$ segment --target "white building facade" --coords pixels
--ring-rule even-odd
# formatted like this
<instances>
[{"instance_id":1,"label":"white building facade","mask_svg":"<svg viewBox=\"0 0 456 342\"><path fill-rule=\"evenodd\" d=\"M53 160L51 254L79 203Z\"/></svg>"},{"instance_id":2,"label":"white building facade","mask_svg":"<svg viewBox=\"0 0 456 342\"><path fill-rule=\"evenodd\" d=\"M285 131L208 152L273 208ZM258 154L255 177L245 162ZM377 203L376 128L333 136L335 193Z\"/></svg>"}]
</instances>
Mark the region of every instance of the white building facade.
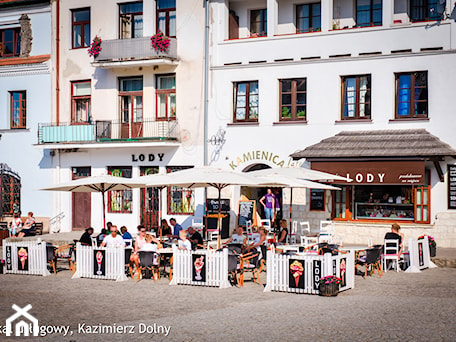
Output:
<instances>
[{"instance_id":1,"label":"white building facade","mask_svg":"<svg viewBox=\"0 0 456 342\"><path fill-rule=\"evenodd\" d=\"M310 220L312 229L316 230L320 219L336 220L336 232L345 242L366 243L369 236L380 243L393 221L400 221L407 239L426 233L435 237L439 246L456 247L454 226L455 215L450 186L451 179L449 171L456 164L452 154L456 141L451 122L453 84L456 74L455 62L456 32L454 3L447 1L320 1L270 0L254 1L232 0L213 0L211 4L211 70L208 132L210 136L220 130L224 133L224 143L210 147L210 164L241 171L267 167L284 166L294 163L289 155L344 132L423 130L450 146L448 154L433 158L419 158L419 182L404 187L396 180L383 182L353 178L357 184L339 183L344 190L338 193L301 192L298 203L293 207L293 219ZM385 158L374 158L366 152L365 156L351 159L363 174L367 162L387 162ZM383 217L357 212L358 204L376 203ZM410 161L398 151L395 160L407 163L400 171L407 175L414 175ZM243 194L256 201L266 189L244 189ZM330 163L347 162L341 154L325 161ZM287 216L288 191L283 191L284 216ZM299 163L305 162L315 169L315 159L293 161ZM336 167L325 170L341 174ZM396 166L388 166L387 170L392 172Z\"/></svg>"},{"instance_id":2,"label":"white building facade","mask_svg":"<svg viewBox=\"0 0 456 342\"><path fill-rule=\"evenodd\" d=\"M52 54L56 56L53 68L53 120L41 124L39 146L53 155L53 183L57 184L82 177L106 174L127 177L169 172L203 163L203 121L204 7L198 0L152 1L91 1L87 0L69 1L55 1L52 6L54 42ZM107 193L106 219L119 227L124 225L134 233L138 224L143 224L150 228L157 228L160 214L166 219L173 217L187 227L189 217L204 210L200 205L202 191L176 188L163 191L163 200L159 201L159 189L148 188ZM85 194L54 192L52 196L53 215L63 215L60 231L80 230L92 225L98 232L103 226L103 208L100 194ZM154 48L151 40L160 30L169 40L168 49ZM87 52L96 36L101 39L101 52L92 57Z\"/></svg>"},{"instance_id":3,"label":"white building facade","mask_svg":"<svg viewBox=\"0 0 456 342\"><path fill-rule=\"evenodd\" d=\"M25 6L22 1L10 1L0 5L0 143L0 172L1 176L0 205L0 216L5 220L12 215L14 211L21 211L22 216L26 216L28 211L32 211L38 220L51 217L51 209L49 205L51 198L50 193L38 192L36 190L51 183L51 158L49 152L35 148L38 123L49 120L51 115L51 14L50 1L28 1Z\"/></svg>"}]
</instances>

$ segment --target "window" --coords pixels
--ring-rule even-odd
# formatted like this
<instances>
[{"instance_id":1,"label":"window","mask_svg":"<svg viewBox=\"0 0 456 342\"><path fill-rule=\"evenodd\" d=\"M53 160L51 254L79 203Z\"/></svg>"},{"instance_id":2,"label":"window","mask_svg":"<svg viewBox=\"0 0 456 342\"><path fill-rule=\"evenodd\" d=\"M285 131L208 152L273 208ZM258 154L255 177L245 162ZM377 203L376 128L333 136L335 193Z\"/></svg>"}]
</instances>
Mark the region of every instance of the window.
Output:
<instances>
[{"instance_id":1,"label":"window","mask_svg":"<svg viewBox=\"0 0 456 342\"><path fill-rule=\"evenodd\" d=\"M267 36L267 9L262 9L258 10L252 10L250 14L250 31L251 35L266 36Z\"/></svg>"},{"instance_id":2,"label":"window","mask_svg":"<svg viewBox=\"0 0 456 342\"><path fill-rule=\"evenodd\" d=\"M382 25L382 0L356 0L356 26L361 27L374 26L378 26Z\"/></svg>"},{"instance_id":3,"label":"window","mask_svg":"<svg viewBox=\"0 0 456 342\"><path fill-rule=\"evenodd\" d=\"M11 123L10 125L11 129L26 128L26 91L11 91L10 94L11 116Z\"/></svg>"},{"instance_id":4,"label":"window","mask_svg":"<svg viewBox=\"0 0 456 342\"><path fill-rule=\"evenodd\" d=\"M176 37L176 0L157 0L157 31L160 30L168 37Z\"/></svg>"},{"instance_id":5,"label":"window","mask_svg":"<svg viewBox=\"0 0 456 342\"><path fill-rule=\"evenodd\" d=\"M280 120L286 121L287 120L306 120L306 81L305 77L300 79L293 79L279 80L280 94Z\"/></svg>"},{"instance_id":6,"label":"window","mask_svg":"<svg viewBox=\"0 0 456 342\"><path fill-rule=\"evenodd\" d=\"M258 86L258 81L252 81L248 82L239 82L235 83L235 101L234 120L235 122L250 121L258 122L258 101L259 97Z\"/></svg>"},{"instance_id":7,"label":"window","mask_svg":"<svg viewBox=\"0 0 456 342\"><path fill-rule=\"evenodd\" d=\"M11 28L9 29L0 30L0 57L11 57L20 55L21 45L20 28Z\"/></svg>"},{"instance_id":8,"label":"window","mask_svg":"<svg viewBox=\"0 0 456 342\"><path fill-rule=\"evenodd\" d=\"M403 73L396 74L396 118L403 118L428 117L428 95L427 74L426 70L421 72Z\"/></svg>"},{"instance_id":9,"label":"window","mask_svg":"<svg viewBox=\"0 0 456 342\"><path fill-rule=\"evenodd\" d=\"M108 191L108 213L132 213L132 190L118 190L114 191ZM124 166L118 167L108 167L108 174L114 176L119 177L132 178L132 167Z\"/></svg>"},{"instance_id":10,"label":"window","mask_svg":"<svg viewBox=\"0 0 456 342\"><path fill-rule=\"evenodd\" d=\"M72 83L72 116L71 123L87 123L91 121L91 81L76 81Z\"/></svg>"},{"instance_id":11,"label":"window","mask_svg":"<svg viewBox=\"0 0 456 342\"><path fill-rule=\"evenodd\" d=\"M85 9L72 10L72 49L79 48L90 47L90 9L87 8Z\"/></svg>"},{"instance_id":12,"label":"window","mask_svg":"<svg viewBox=\"0 0 456 342\"><path fill-rule=\"evenodd\" d=\"M410 0L410 19L412 22L427 21L442 20L442 14L438 10L439 0Z\"/></svg>"},{"instance_id":13,"label":"window","mask_svg":"<svg viewBox=\"0 0 456 342\"><path fill-rule=\"evenodd\" d=\"M175 120L176 116L176 90L175 75L164 75L160 76L157 76L156 102L157 106L156 115L157 120Z\"/></svg>"},{"instance_id":14,"label":"window","mask_svg":"<svg viewBox=\"0 0 456 342\"><path fill-rule=\"evenodd\" d=\"M142 136L143 106L143 77L133 77L131 78L123 78L119 79L120 114L121 128L121 134L120 138L124 139L127 138L136 138Z\"/></svg>"},{"instance_id":15,"label":"window","mask_svg":"<svg viewBox=\"0 0 456 342\"><path fill-rule=\"evenodd\" d=\"M120 31L120 39L137 38L143 36L143 2L135 2L133 3L129 3L119 4L119 15L120 25L119 23Z\"/></svg>"},{"instance_id":16,"label":"window","mask_svg":"<svg viewBox=\"0 0 456 342\"><path fill-rule=\"evenodd\" d=\"M308 32L321 31L321 3L310 3L312 4L298 5L296 8L296 27L297 33Z\"/></svg>"},{"instance_id":17,"label":"window","mask_svg":"<svg viewBox=\"0 0 456 342\"><path fill-rule=\"evenodd\" d=\"M172 186L168 188L168 214L193 214L195 209L195 205L194 190L190 189L181 188L181 187ZM167 173L173 172L190 168L188 167L167 167Z\"/></svg>"},{"instance_id":18,"label":"window","mask_svg":"<svg viewBox=\"0 0 456 342\"><path fill-rule=\"evenodd\" d=\"M371 105L370 101L371 95L371 75L362 75L360 76L347 76L342 78L343 84L343 100L342 119L370 119L371 115Z\"/></svg>"}]
</instances>

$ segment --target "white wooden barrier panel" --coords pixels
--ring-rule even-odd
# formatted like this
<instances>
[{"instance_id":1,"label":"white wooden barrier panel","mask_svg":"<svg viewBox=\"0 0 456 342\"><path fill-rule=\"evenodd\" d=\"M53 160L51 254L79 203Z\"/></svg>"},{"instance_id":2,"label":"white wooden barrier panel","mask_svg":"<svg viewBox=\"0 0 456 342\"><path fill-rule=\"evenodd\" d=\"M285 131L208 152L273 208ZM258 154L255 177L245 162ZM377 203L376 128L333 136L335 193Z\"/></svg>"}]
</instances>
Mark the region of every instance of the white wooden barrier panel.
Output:
<instances>
[{"instance_id":1,"label":"white wooden barrier panel","mask_svg":"<svg viewBox=\"0 0 456 342\"><path fill-rule=\"evenodd\" d=\"M22 241L20 242L5 242L3 246L3 254L5 261L4 273L6 273L36 275L48 276L50 273L47 268L47 264L46 243L38 243L35 241Z\"/></svg>"},{"instance_id":2,"label":"white wooden barrier panel","mask_svg":"<svg viewBox=\"0 0 456 342\"><path fill-rule=\"evenodd\" d=\"M77 242L76 251L76 271L72 278L83 278L106 279L121 281L127 280L125 273L125 247L97 247L82 245Z\"/></svg>"},{"instance_id":3,"label":"white wooden barrier panel","mask_svg":"<svg viewBox=\"0 0 456 342\"><path fill-rule=\"evenodd\" d=\"M413 273L417 273L421 270L427 268L433 268L438 267L430 260L430 256L429 243L428 236L424 236L424 239L417 240L417 239L410 238L408 243L409 253L409 260L410 264L405 272Z\"/></svg>"},{"instance_id":4,"label":"white wooden barrier panel","mask_svg":"<svg viewBox=\"0 0 456 342\"><path fill-rule=\"evenodd\" d=\"M223 248L223 251L205 250L198 250L194 251L180 250L175 246L173 246L173 278L169 285L175 285L182 284L189 285L212 286L222 288L232 287L228 279L228 250Z\"/></svg>"},{"instance_id":5,"label":"white wooden barrier panel","mask_svg":"<svg viewBox=\"0 0 456 342\"><path fill-rule=\"evenodd\" d=\"M331 275L341 278L340 292L354 287L354 276L355 272L354 251L345 254L341 254L333 256L329 253L322 255L287 255L277 254L270 250L267 251L267 283L264 292L275 291L314 294L319 294L319 282L320 278Z\"/></svg>"}]
</instances>

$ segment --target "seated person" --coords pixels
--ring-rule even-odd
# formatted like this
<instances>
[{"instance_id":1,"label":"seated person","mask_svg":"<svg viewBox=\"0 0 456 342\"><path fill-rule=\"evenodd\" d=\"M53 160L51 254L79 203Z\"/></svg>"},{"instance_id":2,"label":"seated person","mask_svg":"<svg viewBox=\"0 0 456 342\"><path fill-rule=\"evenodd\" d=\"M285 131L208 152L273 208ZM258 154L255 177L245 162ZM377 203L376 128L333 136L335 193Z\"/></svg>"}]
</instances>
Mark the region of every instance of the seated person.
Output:
<instances>
[{"instance_id":1,"label":"seated person","mask_svg":"<svg viewBox=\"0 0 456 342\"><path fill-rule=\"evenodd\" d=\"M155 243L153 243L154 238L153 238L152 234L146 234L145 237L145 243L141 245L140 251L146 251L153 252L157 252L157 244Z\"/></svg>"},{"instance_id":2,"label":"seated person","mask_svg":"<svg viewBox=\"0 0 456 342\"><path fill-rule=\"evenodd\" d=\"M244 249L244 253L248 253L251 252L256 251L260 252L260 260L261 258L261 246L265 243L267 235L266 228L264 227L260 227L258 231L258 237L255 237L253 243L249 245Z\"/></svg>"},{"instance_id":3,"label":"seated person","mask_svg":"<svg viewBox=\"0 0 456 342\"><path fill-rule=\"evenodd\" d=\"M17 229L22 227L22 221L20 217L20 212L19 214L18 212L13 214L13 218L10 224L9 233L9 237L16 236L17 232Z\"/></svg>"},{"instance_id":4,"label":"seated person","mask_svg":"<svg viewBox=\"0 0 456 342\"><path fill-rule=\"evenodd\" d=\"M125 246L125 242L121 236L117 234L117 226L113 225L112 225L110 229L111 234L110 235L106 235L101 244L100 247L108 247Z\"/></svg>"},{"instance_id":5,"label":"seated person","mask_svg":"<svg viewBox=\"0 0 456 342\"><path fill-rule=\"evenodd\" d=\"M193 250L197 249L198 245L201 246L203 245L203 239L200 233L193 228L194 227L189 227L188 230L189 236L190 234L189 238L188 238L191 243L192 247Z\"/></svg>"},{"instance_id":6,"label":"seated person","mask_svg":"<svg viewBox=\"0 0 456 342\"><path fill-rule=\"evenodd\" d=\"M28 212L28 216L26 221L23 226L23 229L19 232L18 237L31 236L35 234L33 234L35 231L35 219L33 216L33 212Z\"/></svg>"},{"instance_id":7,"label":"seated person","mask_svg":"<svg viewBox=\"0 0 456 342\"><path fill-rule=\"evenodd\" d=\"M281 229L279 233L277 243L280 244L285 244L287 241L288 232L287 225L287 220L283 219L281 220L280 221L280 227Z\"/></svg>"},{"instance_id":8,"label":"seated person","mask_svg":"<svg viewBox=\"0 0 456 342\"><path fill-rule=\"evenodd\" d=\"M88 228L87 228L80 238L79 241L81 244L86 245L92 245L91 235L93 234L94 230L94 228L90 227Z\"/></svg>"},{"instance_id":9,"label":"seated person","mask_svg":"<svg viewBox=\"0 0 456 342\"><path fill-rule=\"evenodd\" d=\"M107 229L103 228L102 229L99 235L96 237L98 245L100 245L103 241L105 237L108 233Z\"/></svg>"},{"instance_id":10,"label":"seated person","mask_svg":"<svg viewBox=\"0 0 456 342\"><path fill-rule=\"evenodd\" d=\"M124 240L128 239L132 239L132 235L129 233L126 226L122 226L121 229L122 237Z\"/></svg>"},{"instance_id":11,"label":"seated person","mask_svg":"<svg viewBox=\"0 0 456 342\"><path fill-rule=\"evenodd\" d=\"M192 246L190 241L187 238L187 231L185 230L180 230L179 233L180 240L178 242L178 249L191 251L192 250Z\"/></svg>"},{"instance_id":12,"label":"seated person","mask_svg":"<svg viewBox=\"0 0 456 342\"><path fill-rule=\"evenodd\" d=\"M176 219L175 218L171 218L170 221L170 223L173 228L173 236L176 237L180 237L179 232L183 229L181 225L177 223Z\"/></svg>"},{"instance_id":13,"label":"seated person","mask_svg":"<svg viewBox=\"0 0 456 342\"><path fill-rule=\"evenodd\" d=\"M391 225L391 232L386 233L384 238L385 240L389 239L394 240L398 240L399 244L399 250L398 254L399 258L401 256L403 244L402 245L403 239L403 235L404 234L400 233L400 228L399 224L395 223Z\"/></svg>"},{"instance_id":14,"label":"seated person","mask_svg":"<svg viewBox=\"0 0 456 342\"><path fill-rule=\"evenodd\" d=\"M161 228L160 226L161 232L161 236L166 236L170 237L172 235L172 231L171 228L168 223L166 219L162 219L161 222Z\"/></svg>"},{"instance_id":15,"label":"seated person","mask_svg":"<svg viewBox=\"0 0 456 342\"><path fill-rule=\"evenodd\" d=\"M244 231L242 226L238 226L237 231L235 231L232 235L226 242L226 244L238 244L242 246L248 245L247 244L247 238L244 234Z\"/></svg>"}]
</instances>

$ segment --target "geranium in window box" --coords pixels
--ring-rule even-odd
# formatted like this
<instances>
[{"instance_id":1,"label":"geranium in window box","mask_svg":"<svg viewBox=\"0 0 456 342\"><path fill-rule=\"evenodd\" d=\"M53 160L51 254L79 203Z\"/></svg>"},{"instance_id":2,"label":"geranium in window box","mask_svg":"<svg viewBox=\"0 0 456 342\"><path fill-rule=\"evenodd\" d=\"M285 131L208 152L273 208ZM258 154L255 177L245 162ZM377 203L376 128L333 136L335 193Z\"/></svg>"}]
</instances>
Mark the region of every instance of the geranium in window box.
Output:
<instances>
[{"instance_id":1,"label":"geranium in window box","mask_svg":"<svg viewBox=\"0 0 456 342\"><path fill-rule=\"evenodd\" d=\"M164 34L160 29L155 35L151 37L151 42L152 48L153 48L158 52L167 52L168 49L170 45L170 38L164 35Z\"/></svg>"},{"instance_id":2,"label":"geranium in window box","mask_svg":"<svg viewBox=\"0 0 456 342\"><path fill-rule=\"evenodd\" d=\"M319 279L319 295L324 296L337 296L339 292L339 287L342 279L332 275L331 276L327 276Z\"/></svg>"},{"instance_id":3,"label":"geranium in window box","mask_svg":"<svg viewBox=\"0 0 456 342\"><path fill-rule=\"evenodd\" d=\"M96 36L95 37L92 42L90 47L88 50L88 54L92 57L97 57L102 50L101 45L102 41L100 37Z\"/></svg>"},{"instance_id":4,"label":"geranium in window box","mask_svg":"<svg viewBox=\"0 0 456 342\"><path fill-rule=\"evenodd\" d=\"M418 240L420 240L424 239L425 236L428 236L429 248L430 253L430 257L435 257L436 255L436 244L435 239L431 236L427 235L423 235L419 237L418 236Z\"/></svg>"}]
</instances>

